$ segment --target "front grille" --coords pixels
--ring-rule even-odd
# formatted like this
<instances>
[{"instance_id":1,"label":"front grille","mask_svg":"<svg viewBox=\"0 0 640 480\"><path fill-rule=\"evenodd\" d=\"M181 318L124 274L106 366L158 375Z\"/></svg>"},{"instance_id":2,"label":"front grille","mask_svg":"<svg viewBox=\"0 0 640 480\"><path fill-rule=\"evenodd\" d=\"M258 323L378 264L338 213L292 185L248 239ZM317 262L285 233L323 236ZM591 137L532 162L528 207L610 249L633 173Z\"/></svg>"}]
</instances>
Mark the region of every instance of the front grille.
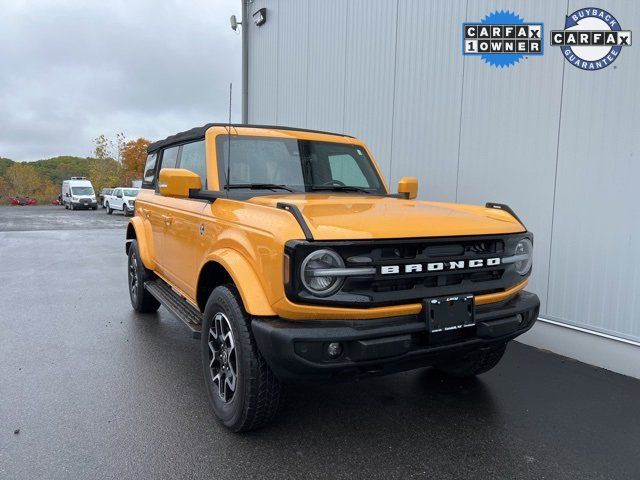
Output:
<instances>
[{"instance_id":1,"label":"front grille","mask_svg":"<svg viewBox=\"0 0 640 480\"><path fill-rule=\"evenodd\" d=\"M287 248L294 269L291 273L292 282L286 292L291 300L306 303L326 303L338 305L367 307L398 304L414 301L418 302L428 298L465 293L478 295L502 291L522 281L523 277L515 272L514 264L486 265L488 259L502 258L512 255L518 241L523 238L524 234L424 239L339 242L299 242ZM346 278L341 290L330 297L319 299L306 292L296 280L298 276L297 266L308 253L317 248L333 248L343 257L347 268L358 267L375 267L376 273L372 275ZM405 273L406 265L418 265L425 267L420 271ZM442 264L446 266L444 270L428 271L426 265ZM399 273L383 274L382 267L399 268ZM461 262L464 267L448 270L450 262ZM471 260L484 261L481 267L468 267Z\"/></svg>"}]
</instances>

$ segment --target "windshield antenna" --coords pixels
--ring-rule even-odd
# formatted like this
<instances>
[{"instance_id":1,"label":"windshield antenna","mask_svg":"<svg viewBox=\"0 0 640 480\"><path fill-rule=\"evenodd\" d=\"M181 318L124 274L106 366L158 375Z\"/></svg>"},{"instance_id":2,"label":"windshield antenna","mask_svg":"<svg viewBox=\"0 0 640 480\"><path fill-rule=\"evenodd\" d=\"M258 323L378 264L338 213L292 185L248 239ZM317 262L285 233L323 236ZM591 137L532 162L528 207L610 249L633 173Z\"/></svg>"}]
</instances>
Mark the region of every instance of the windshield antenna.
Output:
<instances>
[{"instance_id":1,"label":"windshield antenna","mask_svg":"<svg viewBox=\"0 0 640 480\"><path fill-rule=\"evenodd\" d=\"M228 128L228 146L227 165L226 180L226 184L227 198L229 197L230 175L230 167L231 161L230 163L231 141L231 126L232 104L232 83L230 83L229 90L229 105Z\"/></svg>"}]
</instances>

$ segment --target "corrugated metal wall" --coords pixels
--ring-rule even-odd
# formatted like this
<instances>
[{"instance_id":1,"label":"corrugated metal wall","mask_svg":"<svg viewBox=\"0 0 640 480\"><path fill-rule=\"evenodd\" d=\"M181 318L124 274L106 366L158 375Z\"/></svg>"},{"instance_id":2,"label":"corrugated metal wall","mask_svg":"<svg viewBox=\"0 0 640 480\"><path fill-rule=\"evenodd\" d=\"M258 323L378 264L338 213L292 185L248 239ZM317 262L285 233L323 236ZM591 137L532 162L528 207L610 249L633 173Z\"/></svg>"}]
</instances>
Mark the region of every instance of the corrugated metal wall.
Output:
<instances>
[{"instance_id":1,"label":"corrugated metal wall","mask_svg":"<svg viewBox=\"0 0 640 480\"><path fill-rule=\"evenodd\" d=\"M640 173L636 152L640 151L640 46L627 47L613 66L599 72L585 72L566 63L559 49L548 46L548 31L563 27L565 14L585 6L575 1L474 1L428 2L413 0L256 0L250 7L251 13L266 5L269 19L261 28L250 24L249 77L249 122L271 123L350 133L366 141L393 186L402 175L419 176L421 198L469 203L506 202L516 209L536 236L535 267L531 288L541 296L543 316L640 342L640 202L637 184ZM528 21L545 23L545 56L526 59L514 67L499 69L484 64L478 57L463 57L460 51L461 22L481 20L487 13L509 8ZM640 3L620 0L598 2L598 6L612 12L626 30L640 24Z\"/></svg>"}]
</instances>

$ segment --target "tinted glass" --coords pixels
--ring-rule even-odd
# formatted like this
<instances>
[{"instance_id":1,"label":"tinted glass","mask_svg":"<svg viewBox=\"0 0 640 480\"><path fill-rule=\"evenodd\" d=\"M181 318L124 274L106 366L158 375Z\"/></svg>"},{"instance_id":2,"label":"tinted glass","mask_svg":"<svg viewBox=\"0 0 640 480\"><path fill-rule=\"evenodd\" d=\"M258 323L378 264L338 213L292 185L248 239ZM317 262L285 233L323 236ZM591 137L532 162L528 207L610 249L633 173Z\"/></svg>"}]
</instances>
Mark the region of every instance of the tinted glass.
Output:
<instances>
[{"instance_id":1,"label":"tinted glass","mask_svg":"<svg viewBox=\"0 0 640 480\"><path fill-rule=\"evenodd\" d=\"M161 168L175 168L176 166L177 159L179 147L173 147L163 151L162 159Z\"/></svg>"},{"instance_id":2,"label":"tinted glass","mask_svg":"<svg viewBox=\"0 0 640 480\"><path fill-rule=\"evenodd\" d=\"M73 195L93 195L94 191L92 187L72 187L71 190Z\"/></svg>"},{"instance_id":3,"label":"tinted glass","mask_svg":"<svg viewBox=\"0 0 640 480\"><path fill-rule=\"evenodd\" d=\"M337 155L329 156L329 162L332 178L337 179L348 185L356 186L365 188L369 186L368 182L355 158L349 154L343 154L341 155Z\"/></svg>"},{"instance_id":4,"label":"tinted glass","mask_svg":"<svg viewBox=\"0 0 640 480\"><path fill-rule=\"evenodd\" d=\"M158 154L154 153L147 156L146 164L144 168L143 181L147 183L153 183L155 178L156 168L157 155Z\"/></svg>"},{"instance_id":5,"label":"tinted glass","mask_svg":"<svg viewBox=\"0 0 640 480\"><path fill-rule=\"evenodd\" d=\"M180 155L180 162L179 166L180 168L189 170L199 175L202 182L202 188L206 189L207 184L206 173L206 162L205 141L200 141L183 145L181 154Z\"/></svg>"},{"instance_id":6,"label":"tinted glass","mask_svg":"<svg viewBox=\"0 0 640 480\"><path fill-rule=\"evenodd\" d=\"M232 136L230 148L231 159L230 172L230 184L235 185L265 183L284 185L296 191L313 191L321 187L350 186L364 189L368 192L376 194L386 194L384 187L366 151L357 145L304 140L258 137L242 137ZM217 153L221 187L226 184L226 173L229 144L227 135L219 135L217 139Z\"/></svg>"}]
</instances>

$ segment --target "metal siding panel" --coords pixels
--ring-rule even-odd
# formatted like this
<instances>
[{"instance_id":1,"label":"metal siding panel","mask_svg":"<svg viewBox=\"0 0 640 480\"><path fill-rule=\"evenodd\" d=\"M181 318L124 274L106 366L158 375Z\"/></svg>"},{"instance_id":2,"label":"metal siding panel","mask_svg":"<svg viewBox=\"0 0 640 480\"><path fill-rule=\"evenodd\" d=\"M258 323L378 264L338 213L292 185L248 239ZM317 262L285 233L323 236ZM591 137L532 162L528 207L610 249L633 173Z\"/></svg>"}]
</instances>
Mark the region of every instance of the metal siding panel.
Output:
<instances>
[{"instance_id":1,"label":"metal siding panel","mask_svg":"<svg viewBox=\"0 0 640 480\"><path fill-rule=\"evenodd\" d=\"M534 269L529 287L541 297L541 310L545 312L555 175L563 64L564 58L547 49L544 57L533 57L521 60L519 64L508 68L497 68L484 63L479 57L465 57L462 128L457 199L461 202L478 204L493 201L509 204L535 234ZM549 20L563 22L567 4L549 0L537 2L502 1L498 2L469 2L467 21L479 21L487 14L496 10L508 9L516 12L527 21L544 21L548 31Z\"/></svg>"},{"instance_id":2,"label":"metal siding panel","mask_svg":"<svg viewBox=\"0 0 640 480\"><path fill-rule=\"evenodd\" d=\"M637 194L640 165L637 154L640 150L640 96L637 89L640 84L640 50L637 45L623 50L612 66L596 72L587 72L567 64L565 75L551 260L548 313L553 319L640 341L640 205ZM640 24L640 9L636 3L621 1L597 4L616 17L624 30ZM583 3L571 2L569 13L583 7Z\"/></svg>"},{"instance_id":3,"label":"metal siding panel","mask_svg":"<svg viewBox=\"0 0 640 480\"><path fill-rule=\"evenodd\" d=\"M466 2L424 2L420 0L399 2L399 17L401 24L398 33L396 68L392 156L389 181L394 190L398 179L403 176L418 176L420 183L420 198L442 201L455 201L462 81L463 57L457 54L460 42L459 36L450 32L459 32L461 19L465 16Z\"/></svg>"},{"instance_id":4,"label":"metal siding panel","mask_svg":"<svg viewBox=\"0 0 640 480\"><path fill-rule=\"evenodd\" d=\"M344 101L347 19L347 3L342 0L325 0L323 1L311 1L309 5L309 16L312 20L309 23L308 58L308 83L307 112L306 127L313 129L341 132L344 126Z\"/></svg>"},{"instance_id":5,"label":"metal siding panel","mask_svg":"<svg viewBox=\"0 0 640 480\"><path fill-rule=\"evenodd\" d=\"M249 26L249 70L248 74L249 104L249 123L257 123L274 124L277 120L278 76L278 30L279 0L257 0L249 5L249 17L260 8L267 7L267 22L259 27L255 26L252 18L248 18Z\"/></svg>"},{"instance_id":6,"label":"metal siding panel","mask_svg":"<svg viewBox=\"0 0 640 480\"><path fill-rule=\"evenodd\" d=\"M375 158L387 177L389 173L391 150L391 127L393 115L397 1L379 0L353 0L348 3L346 72L344 112L344 132L357 136L368 144Z\"/></svg>"},{"instance_id":7,"label":"metal siding panel","mask_svg":"<svg viewBox=\"0 0 640 480\"><path fill-rule=\"evenodd\" d=\"M306 126L306 113L308 81L308 27L309 17L307 0L279 0L278 22L284 27L279 29L278 54L278 90L276 124L295 127Z\"/></svg>"}]
</instances>

